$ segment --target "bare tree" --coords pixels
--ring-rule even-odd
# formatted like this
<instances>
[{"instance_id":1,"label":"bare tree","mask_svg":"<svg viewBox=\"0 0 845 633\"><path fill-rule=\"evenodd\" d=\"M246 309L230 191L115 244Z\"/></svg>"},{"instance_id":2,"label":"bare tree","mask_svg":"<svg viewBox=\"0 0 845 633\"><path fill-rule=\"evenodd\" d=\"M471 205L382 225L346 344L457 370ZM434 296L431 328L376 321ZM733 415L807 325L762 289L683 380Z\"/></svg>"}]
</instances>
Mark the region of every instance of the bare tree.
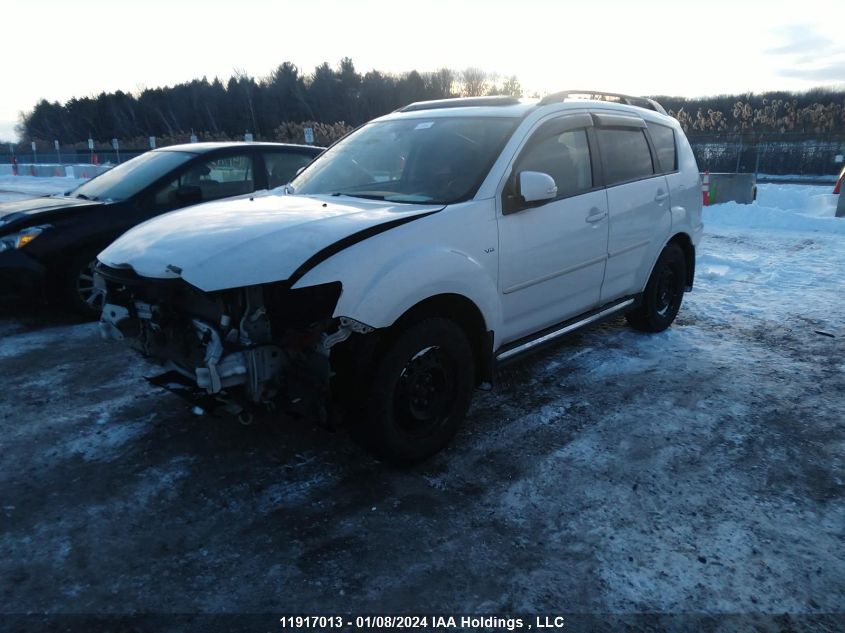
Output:
<instances>
[{"instance_id":1,"label":"bare tree","mask_svg":"<svg viewBox=\"0 0 845 633\"><path fill-rule=\"evenodd\" d=\"M438 98L451 97L453 92L453 86L456 80L455 71L444 67L430 74L429 79L433 91Z\"/></svg>"},{"instance_id":2,"label":"bare tree","mask_svg":"<svg viewBox=\"0 0 845 633\"><path fill-rule=\"evenodd\" d=\"M505 79L501 89L501 94L517 97L523 97L523 89L515 74Z\"/></svg>"},{"instance_id":3,"label":"bare tree","mask_svg":"<svg viewBox=\"0 0 845 633\"><path fill-rule=\"evenodd\" d=\"M489 90L489 75L483 70L476 67L468 67L461 72L461 78L462 88L461 92L463 96L472 97L486 95Z\"/></svg>"}]
</instances>

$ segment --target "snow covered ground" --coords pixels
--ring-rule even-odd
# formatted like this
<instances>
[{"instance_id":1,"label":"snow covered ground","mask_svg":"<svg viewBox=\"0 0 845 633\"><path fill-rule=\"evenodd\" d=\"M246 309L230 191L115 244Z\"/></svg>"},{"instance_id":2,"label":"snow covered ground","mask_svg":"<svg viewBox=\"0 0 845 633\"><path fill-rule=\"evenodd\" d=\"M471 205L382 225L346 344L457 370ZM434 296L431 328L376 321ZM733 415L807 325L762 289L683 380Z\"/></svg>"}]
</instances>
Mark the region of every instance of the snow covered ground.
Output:
<instances>
[{"instance_id":1,"label":"snow covered ground","mask_svg":"<svg viewBox=\"0 0 845 633\"><path fill-rule=\"evenodd\" d=\"M0 202L23 199L35 196L63 193L82 184L86 180L61 177L3 176L0 180Z\"/></svg>"},{"instance_id":2,"label":"snow covered ground","mask_svg":"<svg viewBox=\"0 0 845 633\"><path fill-rule=\"evenodd\" d=\"M673 613L678 630L717 630L682 623L691 614L717 615L716 625L742 614L772 615L759 630L820 630L815 615L845 613L845 219L834 219L824 198L830 187L761 184L757 205L718 205L705 210L706 234L699 251L696 282L671 330L652 336L632 332L621 319L584 333L508 371L493 392L478 394L466 425L451 448L414 471L395 471L373 462L341 433L328 433L301 422L266 419L251 427L191 415L180 400L149 388L124 348L100 341L94 324L73 325L52 314L0 318L0 426L0 596L18 611L288 612L493 612Z\"/></svg>"}]
</instances>

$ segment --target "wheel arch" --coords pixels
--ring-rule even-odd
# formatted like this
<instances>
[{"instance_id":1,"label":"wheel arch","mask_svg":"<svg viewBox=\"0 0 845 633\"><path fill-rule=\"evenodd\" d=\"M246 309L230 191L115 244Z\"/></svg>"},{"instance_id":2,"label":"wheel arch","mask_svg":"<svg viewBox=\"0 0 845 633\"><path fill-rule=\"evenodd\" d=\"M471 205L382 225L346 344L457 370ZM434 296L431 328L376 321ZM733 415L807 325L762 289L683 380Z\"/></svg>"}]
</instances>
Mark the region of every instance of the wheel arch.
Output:
<instances>
[{"instance_id":1,"label":"wheel arch","mask_svg":"<svg viewBox=\"0 0 845 633\"><path fill-rule=\"evenodd\" d=\"M422 300L406 310L387 330L398 331L412 324L431 317L442 317L452 320L466 333L473 351L476 367L476 382L492 381L493 368L493 331L489 330L483 315L478 306L466 296L454 293L442 293Z\"/></svg>"},{"instance_id":2,"label":"wheel arch","mask_svg":"<svg viewBox=\"0 0 845 633\"><path fill-rule=\"evenodd\" d=\"M685 255L686 273L686 291L691 290L693 286L695 273L695 247L690 236L682 232L676 234L669 240L667 244L676 244L681 248Z\"/></svg>"}]
</instances>

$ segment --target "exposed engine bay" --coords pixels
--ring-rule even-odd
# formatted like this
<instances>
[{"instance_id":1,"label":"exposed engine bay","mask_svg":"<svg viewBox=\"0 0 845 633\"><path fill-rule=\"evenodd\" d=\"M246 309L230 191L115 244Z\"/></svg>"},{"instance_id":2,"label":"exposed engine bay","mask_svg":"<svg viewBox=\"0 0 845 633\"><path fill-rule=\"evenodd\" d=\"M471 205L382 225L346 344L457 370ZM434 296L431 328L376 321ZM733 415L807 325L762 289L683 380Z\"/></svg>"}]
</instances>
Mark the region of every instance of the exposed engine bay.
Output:
<instances>
[{"instance_id":1,"label":"exposed engine bay","mask_svg":"<svg viewBox=\"0 0 845 633\"><path fill-rule=\"evenodd\" d=\"M333 375L330 350L355 334L366 335L374 329L345 317L335 319L332 315L341 291L339 282L293 290L284 282L206 293L179 279L155 279L139 277L132 270L111 268L100 264L97 269L99 288L106 296L99 327L104 337L128 342L131 347L163 366L165 373L147 380L185 398L204 411L237 415L244 422L251 420L254 410L280 407L325 422L329 416L330 382Z\"/></svg>"}]
</instances>

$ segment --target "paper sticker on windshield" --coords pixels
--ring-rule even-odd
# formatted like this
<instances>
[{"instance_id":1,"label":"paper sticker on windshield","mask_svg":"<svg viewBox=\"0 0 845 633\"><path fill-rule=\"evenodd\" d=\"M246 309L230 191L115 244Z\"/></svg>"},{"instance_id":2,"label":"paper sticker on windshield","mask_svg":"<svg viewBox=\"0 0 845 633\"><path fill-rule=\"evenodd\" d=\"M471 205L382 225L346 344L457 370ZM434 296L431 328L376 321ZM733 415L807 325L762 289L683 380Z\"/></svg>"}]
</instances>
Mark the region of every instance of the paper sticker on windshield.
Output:
<instances>
[{"instance_id":1,"label":"paper sticker on windshield","mask_svg":"<svg viewBox=\"0 0 845 633\"><path fill-rule=\"evenodd\" d=\"M433 126L434 122L433 121L429 121L427 122L423 122L416 125L414 129L417 130L423 129L427 129Z\"/></svg>"}]
</instances>

